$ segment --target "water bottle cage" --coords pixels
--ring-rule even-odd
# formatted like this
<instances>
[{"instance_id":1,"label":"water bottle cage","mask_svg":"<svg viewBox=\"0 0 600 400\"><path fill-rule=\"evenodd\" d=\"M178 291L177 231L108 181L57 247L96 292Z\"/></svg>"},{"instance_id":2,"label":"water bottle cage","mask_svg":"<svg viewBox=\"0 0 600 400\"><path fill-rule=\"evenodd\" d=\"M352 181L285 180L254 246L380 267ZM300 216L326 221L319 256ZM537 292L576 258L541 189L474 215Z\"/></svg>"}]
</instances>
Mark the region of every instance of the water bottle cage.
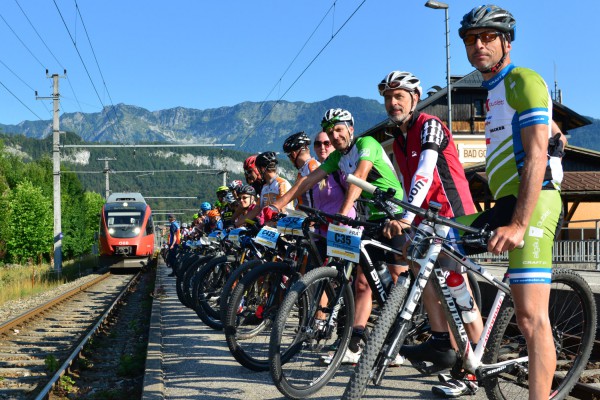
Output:
<instances>
[{"instance_id":1,"label":"water bottle cage","mask_svg":"<svg viewBox=\"0 0 600 400\"><path fill-rule=\"evenodd\" d=\"M426 232L418 231L408 248L407 255L408 260L417 260L424 259L427 255L428 250L431 245L433 237L429 236L422 235Z\"/></svg>"}]
</instances>

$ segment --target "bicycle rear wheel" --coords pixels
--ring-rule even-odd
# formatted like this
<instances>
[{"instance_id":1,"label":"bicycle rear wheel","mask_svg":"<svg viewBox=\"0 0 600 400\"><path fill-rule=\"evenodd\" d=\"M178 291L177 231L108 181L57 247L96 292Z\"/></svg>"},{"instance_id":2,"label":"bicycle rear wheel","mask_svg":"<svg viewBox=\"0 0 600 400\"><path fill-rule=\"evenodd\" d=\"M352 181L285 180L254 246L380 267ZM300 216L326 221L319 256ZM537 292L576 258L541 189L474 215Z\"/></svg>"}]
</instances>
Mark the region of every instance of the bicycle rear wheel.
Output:
<instances>
[{"instance_id":1,"label":"bicycle rear wheel","mask_svg":"<svg viewBox=\"0 0 600 400\"><path fill-rule=\"evenodd\" d=\"M302 399L314 394L329 382L339 367L350 340L354 310L353 292L349 284L345 284L338 278L339 273L336 269L323 267L315 269L308 273L291 288L280 308L271 333L269 352L271 376L278 389L289 398ZM324 324L331 318L329 325ZM335 301L341 296L341 302Z\"/></svg>"},{"instance_id":2,"label":"bicycle rear wheel","mask_svg":"<svg viewBox=\"0 0 600 400\"><path fill-rule=\"evenodd\" d=\"M226 320L224 321L224 330L227 344L234 358L243 366L254 371L269 371L269 342L272 325L286 292L299 277L295 269L288 264L280 262L269 262L255 268L240 280L231 295L228 307Z\"/></svg>"},{"instance_id":3,"label":"bicycle rear wheel","mask_svg":"<svg viewBox=\"0 0 600 400\"><path fill-rule=\"evenodd\" d=\"M223 325L220 319L219 301L222 289L232 269L235 268L236 260L235 256L229 255L214 258L204 266L197 275L197 286L194 288L197 301L195 309L198 316L205 324L214 329L221 330Z\"/></svg>"},{"instance_id":4,"label":"bicycle rear wheel","mask_svg":"<svg viewBox=\"0 0 600 400\"><path fill-rule=\"evenodd\" d=\"M553 381L549 399L560 399L566 397L577 381L587 363L592 349L596 327L596 306L592 291L586 281L573 271L558 269L553 271L549 307L549 319L556 348L557 368ZM503 307L493 330L482 362L490 364L528 355L525 340L517 326L512 302ZM488 379L483 382L488 397L492 399L528 399L528 364L518 365L511 373L503 373L496 377Z\"/></svg>"},{"instance_id":5,"label":"bicycle rear wheel","mask_svg":"<svg viewBox=\"0 0 600 400\"><path fill-rule=\"evenodd\" d=\"M235 288L240 280L249 272L254 268L264 263L264 260L251 260L244 263L233 270L230 275L223 287L221 294L220 301L220 309L221 321L225 321L227 313L227 310L232 293Z\"/></svg>"}]
</instances>

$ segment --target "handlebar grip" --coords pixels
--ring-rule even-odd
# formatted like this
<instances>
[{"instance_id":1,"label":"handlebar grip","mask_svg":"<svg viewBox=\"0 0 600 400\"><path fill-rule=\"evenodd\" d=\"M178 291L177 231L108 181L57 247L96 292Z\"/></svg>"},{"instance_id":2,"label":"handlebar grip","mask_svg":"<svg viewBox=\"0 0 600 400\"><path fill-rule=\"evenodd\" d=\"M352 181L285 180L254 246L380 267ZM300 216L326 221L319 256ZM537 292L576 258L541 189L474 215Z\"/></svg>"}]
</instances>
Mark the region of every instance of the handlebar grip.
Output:
<instances>
[{"instance_id":1,"label":"handlebar grip","mask_svg":"<svg viewBox=\"0 0 600 400\"><path fill-rule=\"evenodd\" d=\"M377 188L377 187L367 182L366 181L356 177L352 174L347 175L347 182L351 184L353 184L359 187L363 190L369 193L373 194Z\"/></svg>"},{"instance_id":2,"label":"handlebar grip","mask_svg":"<svg viewBox=\"0 0 600 400\"><path fill-rule=\"evenodd\" d=\"M519 244L516 246L514 247L517 249L522 249L524 246L525 245L524 240L521 240ZM490 232L490 238L494 236L496 234L495 230Z\"/></svg>"}]
</instances>

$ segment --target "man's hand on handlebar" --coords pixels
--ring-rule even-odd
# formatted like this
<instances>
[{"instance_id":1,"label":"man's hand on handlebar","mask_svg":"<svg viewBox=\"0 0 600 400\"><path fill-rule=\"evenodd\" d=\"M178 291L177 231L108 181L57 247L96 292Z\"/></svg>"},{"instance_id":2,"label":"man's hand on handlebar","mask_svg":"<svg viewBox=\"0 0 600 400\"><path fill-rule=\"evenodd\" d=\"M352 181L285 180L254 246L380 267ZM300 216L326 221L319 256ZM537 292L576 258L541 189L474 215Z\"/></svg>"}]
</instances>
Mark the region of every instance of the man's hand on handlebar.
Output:
<instances>
[{"instance_id":1,"label":"man's hand on handlebar","mask_svg":"<svg viewBox=\"0 0 600 400\"><path fill-rule=\"evenodd\" d=\"M409 230L411 225L407 221L403 220L390 220L392 221L387 221L384 227L383 232L384 237L390 239L395 236L402 235L404 230Z\"/></svg>"},{"instance_id":2,"label":"man's hand on handlebar","mask_svg":"<svg viewBox=\"0 0 600 400\"><path fill-rule=\"evenodd\" d=\"M523 238L527 227L512 223L507 226L497 228L488 242L488 250L494 254L499 254L503 252L512 250L516 248L523 248Z\"/></svg>"}]
</instances>

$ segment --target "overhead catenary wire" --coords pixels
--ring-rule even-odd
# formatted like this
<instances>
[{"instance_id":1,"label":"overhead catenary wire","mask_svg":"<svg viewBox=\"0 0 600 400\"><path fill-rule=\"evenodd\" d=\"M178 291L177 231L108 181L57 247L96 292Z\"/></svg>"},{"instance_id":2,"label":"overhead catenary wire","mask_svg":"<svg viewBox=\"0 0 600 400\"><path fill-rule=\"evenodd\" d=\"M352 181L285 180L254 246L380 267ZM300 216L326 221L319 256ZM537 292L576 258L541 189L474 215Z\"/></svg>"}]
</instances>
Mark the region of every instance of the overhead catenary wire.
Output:
<instances>
[{"instance_id":1,"label":"overhead catenary wire","mask_svg":"<svg viewBox=\"0 0 600 400\"><path fill-rule=\"evenodd\" d=\"M344 22L325 44L313 58L298 76L280 97L265 115L259 122L246 136L241 143L240 146L241 148L250 137L266 119L285 96L295 85L298 81L316 60L329 45L333 40L346 25L350 20L358 11L367 0L363 0L358 6Z\"/></svg>"}]
</instances>

